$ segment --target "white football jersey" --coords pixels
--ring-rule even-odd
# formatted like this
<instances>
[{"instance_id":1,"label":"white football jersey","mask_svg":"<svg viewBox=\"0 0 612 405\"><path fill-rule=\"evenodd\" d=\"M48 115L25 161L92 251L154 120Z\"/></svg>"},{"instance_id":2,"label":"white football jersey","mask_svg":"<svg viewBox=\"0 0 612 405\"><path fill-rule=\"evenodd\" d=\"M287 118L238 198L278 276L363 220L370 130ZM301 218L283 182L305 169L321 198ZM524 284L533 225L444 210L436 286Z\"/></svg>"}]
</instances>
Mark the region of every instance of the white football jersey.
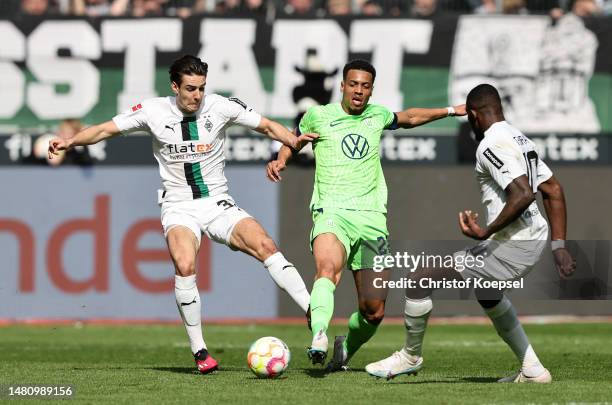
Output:
<instances>
[{"instance_id":1,"label":"white football jersey","mask_svg":"<svg viewBox=\"0 0 612 405\"><path fill-rule=\"evenodd\" d=\"M485 137L479 144L476 155L476 177L481 189L481 199L487 210L487 224L493 222L502 210L506 202L505 188L516 178L526 175L535 194L539 185L547 180L552 176L552 172L544 162L539 158L535 149L535 144L517 129L504 121L493 124L485 133ZM548 225L538 208L535 200L523 213L520 217L506 227L491 237L498 240L546 240L548 233Z\"/></svg>"},{"instance_id":2,"label":"white football jersey","mask_svg":"<svg viewBox=\"0 0 612 405\"><path fill-rule=\"evenodd\" d=\"M147 132L152 135L153 153L159 165L159 170L163 186L164 201L181 201L217 195L228 191L227 181L224 175L225 157L224 145L226 128L234 124L242 125L253 129L259 126L262 117L237 98L228 98L214 94L204 95L200 109L194 115L184 115L177 107L175 97L161 97L149 99L112 118L123 134L141 131Z\"/></svg>"}]
</instances>

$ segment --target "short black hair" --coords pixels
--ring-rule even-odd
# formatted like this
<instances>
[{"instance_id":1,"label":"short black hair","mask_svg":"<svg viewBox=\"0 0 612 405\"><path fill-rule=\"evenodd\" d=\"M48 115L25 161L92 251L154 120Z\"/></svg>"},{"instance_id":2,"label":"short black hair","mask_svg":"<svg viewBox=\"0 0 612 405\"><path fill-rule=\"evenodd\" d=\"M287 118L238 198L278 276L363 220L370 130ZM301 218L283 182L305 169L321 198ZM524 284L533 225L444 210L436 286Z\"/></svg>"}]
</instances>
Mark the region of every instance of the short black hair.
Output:
<instances>
[{"instance_id":1,"label":"short black hair","mask_svg":"<svg viewBox=\"0 0 612 405\"><path fill-rule=\"evenodd\" d=\"M174 61L170 67L169 72L171 82L175 82L179 86L181 83L181 79L183 75L196 75L207 76L208 70L208 64L197 57L190 55L185 55Z\"/></svg>"},{"instance_id":2,"label":"short black hair","mask_svg":"<svg viewBox=\"0 0 612 405\"><path fill-rule=\"evenodd\" d=\"M361 59L350 60L344 67L343 70L343 80L346 80L347 75L350 70L359 70L363 71L368 72L372 75L372 82L374 82L376 75L376 71L373 65L369 62L365 60Z\"/></svg>"},{"instance_id":3,"label":"short black hair","mask_svg":"<svg viewBox=\"0 0 612 405\"><path fill-rule=\"evenodd\" d=\"M483 83L485 84L479 84L470 91L467 97L466 103L468 108L475 110L491 109L501 111L502 108L500 95L495 87L489 84Z\"/></svg>"}]
</instances>

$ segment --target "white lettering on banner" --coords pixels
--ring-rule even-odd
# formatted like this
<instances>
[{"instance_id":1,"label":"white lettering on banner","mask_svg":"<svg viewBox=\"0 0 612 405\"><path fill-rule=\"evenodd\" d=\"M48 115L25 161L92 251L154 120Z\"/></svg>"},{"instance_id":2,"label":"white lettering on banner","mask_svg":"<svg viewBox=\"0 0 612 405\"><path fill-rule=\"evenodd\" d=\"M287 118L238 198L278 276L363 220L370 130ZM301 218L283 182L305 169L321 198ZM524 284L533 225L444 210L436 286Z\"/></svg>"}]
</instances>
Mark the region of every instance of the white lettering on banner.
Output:
<instances>
[{"instance_id":1,"label":"white lettering on banner","mask_svg":"<svg viewBox=\"0 0 612 405\"><path fill-rule=\"evenodd\" d=\"M88 113L96 104L99 100L100 80L100 74L97 68L87 59L96 60L101 56L100 39L95 30L85 21L47 21L40 24L28 38L27 48L28 56L26 65L38 82L29 84L27 94L27 105L40 119L58 119L70 117L81 117ZM65 93L56 91L57 84L69 85L69 90ZM60 57L57 52L61 49L69 49L71 57Z\"/></svg>"},{"instance_id":2,"label":"white lettering on banner","mask_svg":"<svg viewBox=\"0 0 612 405\"><path fill-rule=\"evenodd\" d=\"M14 162L18 161L21 158L26 158L30 156L32 152L32 140L30 135L17 133L10 136L4 143L4 145L9 152L9 159Z\"/></svg>"},{"instance_id":3,"label":"white lettering on banner","mask_svg":"<svg viewBox=\"0 0 612 405\"><path fill-rule=\"evenodd\" d=\"M227 137L225 145L226 159L234 161L244 161L265 160L269 160L271 155L271 142L268 138L246 137L237 138Z\"/></svg>"},{"instance_id":4,"label":"white lettering on banner","mask_svg":"<svg viewBox=\"0 0 612 405\"><path fill-rule=\"evenodd\" d=\"M200 39L202 47L199 53L200 58L209 63L209 75L211 79L207 84L207 93L230 93L240 98L259 111L264 112L267 107L267 95L263 87L257 63L254 56L253 47L255 42L256 24L255 20L239 19L222 20L216 19L204 19L201 24L200 33Z\"/></svg>"},{"instance_id":5,"label":"white lettering on banner","mask_svg":"<svg viewBox=\"0 0 612 405\"><path fill-rule=\"evenodd\" d=\"M159 185L159 174L149 167L94 167L84 176L81 168L69 167L57 171L42 167L16 168L0 171L0 184L11 184L11 193L3 193L3 208L0 214L0 250L1 264L0 319L49 318L179 319L174 302L174 269L164 240L154 191ZM206 303L205 316L214 318L277 317L277 294L272 279L261 276L256 262L246 255L232 251L222 244L213 243L203 236L198 262L198 286ZM254 214L276 240L278 188L264 178L259 167L227 168L226 175L232 185L232 195L246 211ZM37 183L32 187L34 179L46 179ZM253 291L266 292L254 296ZM248 198L257 192L258 198Z\"/></svg>"},{"instance_id":6,"label":"white lettering on banner","mask_svg":"<svg viewBox=\"0 0 612 405\"><path fill-rule=\"evenodd\" d=\"M436 160L436 140L433 138L420 138L408 136L402 137L395 137L394 135L386 134L381 141L381 146L382 156L388 160L408 161L429 160Z\"/></svg>"},{"instance_id":7,"label":"white lettering on banner","mask_svg":"<svg viewBox=\"0 0 612 405\"><path fill-rule=\"evenodd\" d=\"M107 20L102 23L101 30L103 41L103 47L105 51L118 52L125 51L124 82L124 89L118 96L118 110L123 111L145 99L157 96L155 89L156 55L157 50L167 52L180 50L182 45L182 22L178 19L150 19L148 20L139 20L137 24L132 20Z\"/></svg>"},{"instance_id":8,"label":"white lettering on banner","mask_svg":"<svg viewBox=\"0 0 612 405\"><path fill-rule=\"evenodd\" d=\"M25 58L25 37L13 24L7 21L0 21L0 53L0 98L2 101L0 104L0 118L9 118L15 115L23 105L25 88L25 79L24 75L19 68L9 61L23 61Z\"/></svg>"},{"instance_id":9,"label":"white lettering on banner","mask_svg":"<svg viewBox=\"0 0 612 405\"><path fill-rule=\"evenodd\" d=\"M586 160L595 161L600 157L598 151L599 147L599 139L590 137L558 137L553 134L545 138L531 138L536 145L540 159L549 159L553 161L582 161Z\"/></svg>"},{"instance_id":10,"label":"white lettering on banner","mask_svg":"<svg viewBox=\"0 0 612 405\"><path fill-rule=\"evenodd\" d=\"M272 116L291 117L296 115L297 111L295 104L292 98L292 92L295 87L303 83L303 77L295 70L296 66L303 67L306 62L307 50L311 49L316 51L318 59L322 64L322 70L332 71L338 67L339 71L334 79L334 92L331 100L339 98L339 87L342 76L342 67L346 62L348 54L348 40L346 34L336 22L331 20L279 20L273 24L272 45L276 50L276 57L274 81L274 91L270 108L267 113Z\"/></svg>"},{"instance_id":11,"label":"white lettering on banner","mask_svg":"<svg viewBox=\"0 0 612 405\"><path fill-rule=\"evenodd\" d=\"M373 52L372 64L377 68L376 89L371 100L386 106L395 112L403 109L403 96L400 90L402 63L404 52L422 54L429 52L433 27L433 22L424 20L361 20L352 23L350 31L350 52Z\"/></svg>"}]
</instances>

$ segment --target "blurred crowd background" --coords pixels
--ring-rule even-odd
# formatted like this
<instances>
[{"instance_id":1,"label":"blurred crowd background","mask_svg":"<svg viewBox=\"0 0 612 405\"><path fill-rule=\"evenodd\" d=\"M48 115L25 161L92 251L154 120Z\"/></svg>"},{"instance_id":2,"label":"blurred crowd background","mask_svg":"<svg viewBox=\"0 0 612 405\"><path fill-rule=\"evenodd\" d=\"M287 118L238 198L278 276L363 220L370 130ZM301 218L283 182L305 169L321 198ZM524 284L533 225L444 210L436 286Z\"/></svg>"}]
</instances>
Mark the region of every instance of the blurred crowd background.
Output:
<instances>
[{"instance_id":1,"label":"blurred crowd background","mask_svg":"<svg viewBox=\"0 0 612 405\"><path fill-rule=\"evenodd\" d=\"M0 5L0 18L16 19L25 16L71 15L92 18L111 16L145 17L150 16L173 16L185 18L195 15L213 14L218 15L258 15L272 19L278 16L320 17L349 15L406 17L411 18L429 18L446 13L505 14L549 14L556 19L568 11L582 17L612 14L612 0L1 0Z\"/></svg>"}]
</instances>

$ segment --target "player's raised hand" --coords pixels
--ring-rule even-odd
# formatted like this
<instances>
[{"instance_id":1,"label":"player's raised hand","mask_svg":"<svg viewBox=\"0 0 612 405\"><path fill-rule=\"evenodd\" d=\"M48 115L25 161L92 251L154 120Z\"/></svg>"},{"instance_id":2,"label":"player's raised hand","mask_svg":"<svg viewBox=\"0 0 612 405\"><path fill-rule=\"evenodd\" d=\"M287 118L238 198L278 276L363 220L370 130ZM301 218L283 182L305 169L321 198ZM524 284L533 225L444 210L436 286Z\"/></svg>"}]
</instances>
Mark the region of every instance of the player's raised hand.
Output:
<instances>
[{"instance_id":1,"label":"player's raised hand","mask_svg":"<svg viewBox=\"0 0 612 405\"><path fill-rule=\"evenodd\" d=\"M482 240L487 238L486 231L477 223L478 213L473 212L470 210L464 210L463 212L459 212L459 225L461 230L463 234L474 239Z\"/></svg>"},{"instance_id":2,"label":"player's raised hand","mask_svg":"<svg viewBox=\"0 0 612 405\"><path fill-rule=\"evenodd\" d=\"M271 160L267 165L266 170L267 176L270 180L274 182L278 182L282 180L282 178L279 173L286 168L286 163L278 160Z\"/></svg>"},{"instance_id":3,"label":"player's raised hand","mask_svg":"<svg viewBox=\"0 0 612 405\"><path fill-rule=\"evenodd\" d=\"M49 141L48 154L48 158L52 160L54 156L59 156L61 151L65 151L69 149L71 145L69 141L56 137Z\"/></svg>"},{"instance_id":4,"label":"player's raised hand","mask_svg":"<svg viewBox=\"0 0 612 405\"><path fill-rule=\"evenodd\" d=\"M293 148L298 151L302 149L306 144L311 142L318 138L319 136L318 134L314 133L308 133L304 134L301 134L301 135L297 137L296 142Z\"/></svg>"},{"instance_id":5,"label":"player's raised hand","mask_svg":"<svg viewBox=\"0 0 612 405\"><path fill-rule=\"evenodd\" d=\"M563 279L567 279L572 276L576 269L576 262L567 249L563 248L553 250L553 255L556 269L559 275Z\"/></svg>"},{"instance_id":6,"label":"player's raised hand","mask_svg":"<svg viewBox=\"0 0 612 405\"><path fill-rule=\"evenodd\" d=\"M455 111L455 116L463 116L467 115L467 113L466 104L462 104L453 107Z\"/></svg>"}]
</instances>

